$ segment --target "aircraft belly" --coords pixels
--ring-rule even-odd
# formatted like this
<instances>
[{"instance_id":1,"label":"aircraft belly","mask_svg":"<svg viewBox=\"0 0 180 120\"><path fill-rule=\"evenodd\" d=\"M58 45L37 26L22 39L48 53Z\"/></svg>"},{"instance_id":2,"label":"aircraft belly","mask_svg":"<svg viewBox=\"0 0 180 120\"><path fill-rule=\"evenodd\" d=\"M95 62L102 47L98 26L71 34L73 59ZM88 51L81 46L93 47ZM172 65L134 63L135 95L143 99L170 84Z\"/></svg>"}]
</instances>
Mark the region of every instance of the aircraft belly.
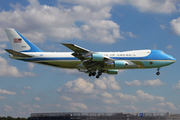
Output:
<instances>
[{"instance_id":1,"label":"aircraft belly","mask_svg":"<svg viewBox=\"0 0 180 120\"><path fill-rule=\"evenodd\" d=\"M171 61L165 60L153 60L155 61L151 60L153 61L141 61L144 65L145 68L153 68L166 66L172 63Z\"/></svg>"},{"instance_id":2,"label":"aircraft belly","mask_svg":"<svg viewBox=\"0 0 180 120\"><path fill-rule=\"evenodd\" d=\"M63 68L68 68L75 69L77 65L78 66L80 63L81 65L81 61L77 60L75 61L69 60L65 60L67 61L39 61L35 63L37 63L46 65L51 66Z\"/></svg>"},{"instance_id":3,"label":"aircraft belly","mask_svg":"<svg viewBox=\"0 0 180 120\"><path fill-rule=\"evenodd\" d=\"M138 68L154 68L161 67L169 65L173 63L172 61L164 60L143 60L145 61L141 60L143 61L139 60L141 61L131 61L136 64L137 64Z\"/></svg>"}]
</instances>

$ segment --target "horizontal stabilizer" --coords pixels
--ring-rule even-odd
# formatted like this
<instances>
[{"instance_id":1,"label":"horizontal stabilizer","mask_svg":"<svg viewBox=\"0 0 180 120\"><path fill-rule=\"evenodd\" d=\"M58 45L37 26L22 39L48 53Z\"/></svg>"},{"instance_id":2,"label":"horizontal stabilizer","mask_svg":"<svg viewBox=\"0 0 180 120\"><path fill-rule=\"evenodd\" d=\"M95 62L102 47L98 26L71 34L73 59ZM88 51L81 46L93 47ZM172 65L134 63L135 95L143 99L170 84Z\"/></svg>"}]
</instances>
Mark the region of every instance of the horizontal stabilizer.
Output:
<instances>
[{"instance_id":1,"label":"horizontal stabilizer","mask_svg":"<svg viewBox=\"0 0 180 120\"><path fill-rule=\"evenodd\" d=\"M6 51L16 57L32 57L34 56L27 55L13 50L9 49L5 49Z\"/></svg>"}]
</instances>

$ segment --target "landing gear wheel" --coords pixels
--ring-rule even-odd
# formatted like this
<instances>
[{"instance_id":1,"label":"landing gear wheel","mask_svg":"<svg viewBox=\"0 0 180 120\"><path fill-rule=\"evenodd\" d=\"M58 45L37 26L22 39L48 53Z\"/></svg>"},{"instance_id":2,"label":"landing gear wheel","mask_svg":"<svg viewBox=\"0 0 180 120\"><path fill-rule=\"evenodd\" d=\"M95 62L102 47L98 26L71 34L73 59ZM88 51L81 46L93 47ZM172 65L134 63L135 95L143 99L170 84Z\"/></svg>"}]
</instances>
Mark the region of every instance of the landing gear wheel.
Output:
<instances>
[{"instance_id":1,"label":"landing gear wheel","mask_svg":"<svg viewBox=\"0 0 180 120\"><path fill-rule=\"evenodd\" d=\"M98 73L99 76L103 75L101 74L103 73Z\"/></svg>"},{"instance_id":2,"label":"landing gear wheel","mask_svg":"<svg viewBox=\"0 0 180 120\"><path fill-rule=\"evenodd\" d=\"M96 74L96 72L93 72L92 75L95 76Z\"/></svg>"},{"instance_id":3,"label":"landing gear wheel","mask_svg":"<svg viewBox=\"0 0 180 120\"><path fill-rule=\"evenodd\" d=\"M98 80L99 76L99 75L97 75L96 77Z\"/></svg>"},{"instance_id":4,"label":"landing gear wheel","mask_svg":"<svg viewBox=\"0 0 180 120\"><path fill-rule=\"evenodd\" d=\"M89 74L89 76L90 78L93 74L91 71Z\"/></svg>"},{"instance_id":5,"label":"landing gear wheel","mask_svg":"<svg viewBox=\"0 0 180 120\"><path fill-rule=\"evenodd\" d=\"M157 72L156 75L160 75L160 72Z\"/></svg>"},{"instance_id":6,"label":"landing gear wheel","mask_svg":"<svg viewBox=\"0 0 180 120\"><path fill-rule=\"evenodd\" d=\"M160 68L157 68L157 70L156 75L160 75L160 71L159 73Z\"/></svg>"}]
</instances>

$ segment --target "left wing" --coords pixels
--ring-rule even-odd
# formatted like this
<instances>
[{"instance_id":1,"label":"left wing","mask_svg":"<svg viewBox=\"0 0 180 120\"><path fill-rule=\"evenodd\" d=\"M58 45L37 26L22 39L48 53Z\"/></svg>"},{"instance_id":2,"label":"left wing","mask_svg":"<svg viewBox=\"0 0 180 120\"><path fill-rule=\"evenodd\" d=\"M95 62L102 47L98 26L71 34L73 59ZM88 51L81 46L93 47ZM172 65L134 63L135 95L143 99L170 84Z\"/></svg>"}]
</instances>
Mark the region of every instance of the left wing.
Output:
<instances>
[{"instance_id":1,"label":"left wing","mask_svg":"<svg viewBox=\"0 0 180 120\"><path fill-rule=\"evenodd\" d=\"M63 45L74 51L74 53L72 55L77 58L81 60L82 61L88 59L93 59L92 57L96 57L96 58L93 58L96 59L97 58L97 60L99 56L99 59L103 59L102 60L103 61L107 62L111 62L114 61L114 60L108 57L104 56L103 57L101 53L101 57L100 54L100 53L93 52L79 46L72 44L66 43L62 43ZM97 61L101 61L101 60L100 60Z\"/></svg>"},{"instance_id":2,"label":"left wing","mask_svg":"<svg viewBox=\"0 0 180 120\"><path fill-rule=\"evenodd\" d=\"M83 64L86 68L90 68L97 65L101 65L102 67L102 64L106 63L110 63L114 61L114 59L107 57L100 53L93 52L79 46L73 44L65 43L61 43L65 46L74 51L74 53L72 53L72 55L82 61L84 61Z\"/></svg>"},{"instance_id":3,"label":"left wing","mask_svg":"<svg viewBox=\"0 0 180 120\"><path fill-rule=\"evenodd\" d=\"M86 60L84 56L88 56L88 55L92 54L92 52L86 49L73 44L63 43L62 44L67 47L73 51L75 52L73 53L72 54L72 55L82 61L85 60Z\"/></svg>"}]
</instances>

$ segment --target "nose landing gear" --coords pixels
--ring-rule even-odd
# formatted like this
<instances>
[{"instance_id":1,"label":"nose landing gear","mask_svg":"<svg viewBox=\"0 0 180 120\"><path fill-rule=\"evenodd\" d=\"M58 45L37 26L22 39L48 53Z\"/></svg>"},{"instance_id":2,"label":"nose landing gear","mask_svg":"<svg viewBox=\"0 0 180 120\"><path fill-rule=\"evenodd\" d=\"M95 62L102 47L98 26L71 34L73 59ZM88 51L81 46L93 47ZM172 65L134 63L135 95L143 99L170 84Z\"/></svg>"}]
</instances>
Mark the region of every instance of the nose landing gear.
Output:
<instances>
[{"instance_id":1,"label":"nose landing gear","mask_svg":"<svg viewBox=\"0 0 180 120\"><path fill-rule=\"evenodd\" d=\"M159 69L161 68L157 68L157 70L156 75L160 75Z\"/></svg>"}]
</instances>

